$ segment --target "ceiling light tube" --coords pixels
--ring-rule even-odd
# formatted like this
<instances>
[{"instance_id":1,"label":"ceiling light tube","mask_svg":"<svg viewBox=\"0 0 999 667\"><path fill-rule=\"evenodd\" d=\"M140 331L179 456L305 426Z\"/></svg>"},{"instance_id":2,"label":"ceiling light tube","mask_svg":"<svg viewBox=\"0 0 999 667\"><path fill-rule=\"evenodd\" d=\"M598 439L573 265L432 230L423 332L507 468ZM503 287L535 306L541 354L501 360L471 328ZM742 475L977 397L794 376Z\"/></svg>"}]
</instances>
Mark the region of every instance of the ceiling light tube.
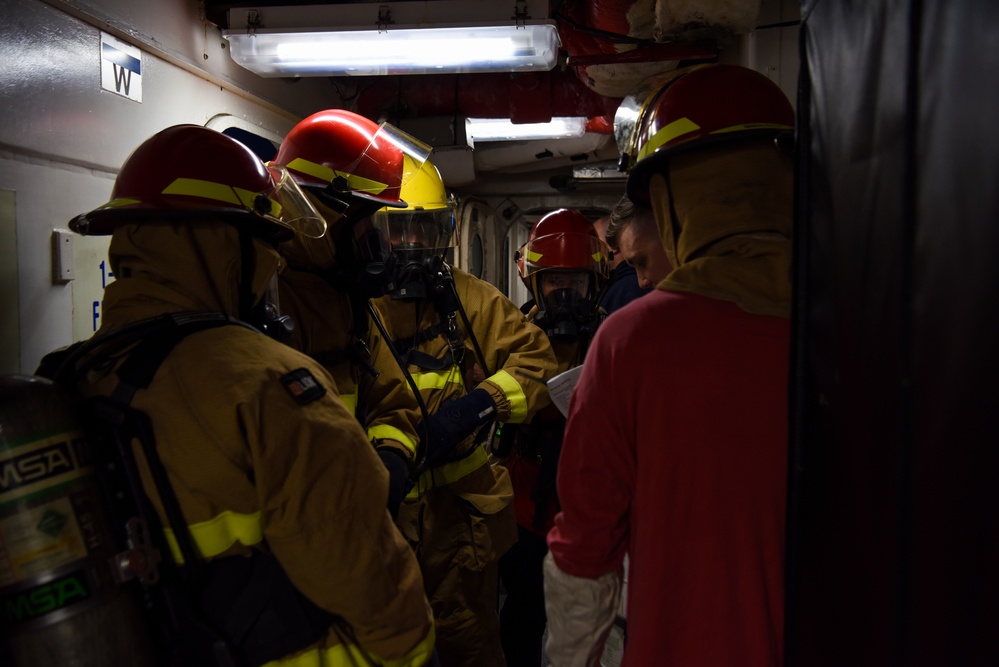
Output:
<instances>
[{"instance_id":1,"label":"ceiling light tube","mask_svg":"<svg viewBox=\"0 0 999 667\"><path fill-rule=\"evenodd\" d=\"M523 140L565 138L577 138L585 135L587 118L583 117L557 117L546 123L515 124L509 119L490 119L470 118L466 120L467 136L473 140L481 142L511 140Z\"/></svg>"},{"instance_id":2,"label":"ceiling light tube","mask_svg":"<svg viewBox=\"0 0 999 667\"><path fill-rule=\"evenodd\" d=\"M271 32L266 30L223 31L223 35L230 43L231 56L236 63L264 77L321 76L361 76L414 74L549 71L556 63L560 41L553 21L526 25L445 27L441 28L391 28L387 30L300 31Z\"/></svg>"}]
</instances>

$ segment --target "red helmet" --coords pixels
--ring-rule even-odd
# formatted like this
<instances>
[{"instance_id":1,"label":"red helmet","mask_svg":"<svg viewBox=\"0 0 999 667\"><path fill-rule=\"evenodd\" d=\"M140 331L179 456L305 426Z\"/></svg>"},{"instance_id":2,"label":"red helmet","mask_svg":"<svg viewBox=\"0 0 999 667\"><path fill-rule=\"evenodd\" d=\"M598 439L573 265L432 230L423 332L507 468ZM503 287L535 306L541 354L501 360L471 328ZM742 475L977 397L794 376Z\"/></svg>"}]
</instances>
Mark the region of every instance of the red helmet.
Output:
<instances>
[{"instance_id":1,"label":"red helmet","mask_svg":"<svg viewBox=\"0 0 999 667\"><path fill-rule=\"evenodd\" d=\"M794 111L780 87L764 75L751 69L735 65L707 64L694 66L671 74L646 98L634 120L634 129L630 132L617 131L618 135L627 137L627 145L622 147L623 164L631 166L627 186L628 196L634 201L648 205L647 185L652 173L663 166L664 160L669 156L726 142L750 139L791 137L794 124Z\"/></svg>"},{"instance_id":2,"label":"red helmet","mask_svg":"<svg viewBox=\"0 0 999 667\"><path fill-rule=\"evenodd\" d=\"M76 217L68 224L72 230L85 235L110 235L118 225L145 216L184 216L204 211L251 227L254 231L273 238L290 236L289 229L319 238L325 233L326 223L284 168L265 166L253 152L240 142L214 130L194 125L177 125L162 130L145 141L131 153L122 166L114 184L110 201L94 210Z\"/></svg>"},{"instance_id":3,"label":"red helmet","mask_svg":"<svg viewBox=\"0 0 999 667\"><path fill-rule=\"evenodd\" d=\"M298 182L306 188L326 191L332 185L334 196L354 197L374 202L381 206L406 207L399 192L404 179L404 154L419 166L428 158L431 148L388 123L377 124L358 114L342 109L331 109L318 112L301 121L287 134L272 163L286 166Z\"/></svg>"},{"instance_id":4,"label":"red helmet","mask_svg":"<svg viewBox=\"0 0 999 667\"><path fill-rule=\"evenodd\" d=\"M517 254L516 260L521 278L531 291L540 306L542 301L537 279L539 274L546 271L575 272L588 272L592 275L588 297L593 297L603 286L608 276L608 264L606 248L589 220L577 211L563 208L550 212L537 221L531 230L527 241Z\"/></svg>"}]
</instances>

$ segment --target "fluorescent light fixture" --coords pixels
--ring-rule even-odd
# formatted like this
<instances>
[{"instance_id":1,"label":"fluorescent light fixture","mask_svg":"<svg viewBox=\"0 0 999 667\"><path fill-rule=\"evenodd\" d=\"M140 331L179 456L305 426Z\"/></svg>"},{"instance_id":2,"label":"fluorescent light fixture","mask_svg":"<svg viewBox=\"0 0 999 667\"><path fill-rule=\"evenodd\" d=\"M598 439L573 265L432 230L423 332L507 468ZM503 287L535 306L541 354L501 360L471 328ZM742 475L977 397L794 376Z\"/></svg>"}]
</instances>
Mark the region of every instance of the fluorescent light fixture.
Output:
<instances>
[{"instance_id":1,"label":"fluorescent light fixture","mask_svg":"<svg viewBox=\"0 0 999 667\"><path fill-rule=\"evenodd\" d=\"M510 119L486 119L470 118L466 119L466 133L474 141L482 142L510 140L522 140L564 138L578 138L585 134L587 118L583 117L557 117L546 123L513 124Z\"/></svg>"},{"instance_id":2,"label":"fluorescent light fixture","mask_svg":"<svg viewBox=\"0 0 999 667\"><path fill-rule=\"evenodd\" d=\"M508 2L502 4L503 12L490 22L489 12L497 12L500 5L496 1L432 0L428 2L245 8L230 9L230 27L246 22L245 30L225 29L222 34L229 41L231 57L238 64L264 77L319 76L360 76L413 74L548 71L556 65L560 42L554 21L529 19L529 3L513 17Z\"/></svg>"},{"instance_id":3,"label":"fluorescent light fixture","mask_svg":"<svg viewBox=\"0 0 999 667\"><path fill-rule=\"evenodd\" d=\"M264 77L315 76L352 76L530 71L548 71L555 65L559 43L555 25L529 25L521 28L497 26L425 29L397 29L382 32L371 31L250 34L227 34L233 60L238 64Z\"/></svg>"},{"instance_id":4,"label":"fluorescent light fixture","mask_svg":"<svg viewBox=\"0 0 999 667\"><path fill-rule=\"evenodd\" d=\"M623 172L618 169L616 164L607 164L603 165L593 165L572 167L572 178L576 180L592 182L596 181L622 183L626 182L627 178L627 173Z\"/></svg>"}]
</instances>

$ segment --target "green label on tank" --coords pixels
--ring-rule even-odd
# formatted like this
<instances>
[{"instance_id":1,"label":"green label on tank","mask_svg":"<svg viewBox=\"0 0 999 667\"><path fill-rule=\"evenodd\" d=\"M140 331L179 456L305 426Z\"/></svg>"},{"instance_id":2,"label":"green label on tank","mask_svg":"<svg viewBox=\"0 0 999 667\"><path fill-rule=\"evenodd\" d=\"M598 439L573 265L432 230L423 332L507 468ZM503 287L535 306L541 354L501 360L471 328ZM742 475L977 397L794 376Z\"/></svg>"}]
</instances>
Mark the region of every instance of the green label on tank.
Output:
<instances>
[{"instance_id":1,"label":"green label on tank","mask_svg":"<svg viewBox=\"0 0 999 667\"><path fill-rule=\"evenodd\" d=\"M53 537L58 536L68 519L65 515L55 511L47 510L37 525L38 530Z\"/></svg>"},{"instance_id":2,"label":"green label on tank","mask_svg":"<svg viewBox=\"0 0 999 667\"><path fill-rule=\"evenodd\" d=\"M0 451L0 508L9 503L25 499L35 494L50 490L56 486L83 477L89 470L89 462L85 454L85 441L78 433L59 435L34 442L17 448Z\"/></svg>"},{"instance_id":3,"label":"green label on tank","mask_svg":"<svg viewBox=\"0 0 999 667\"><path fill-rule=\"evenodd\" d=\"M70 606L88 599L91 595L84 572L79 571L12 595L3 595L0 611L0 624L9 625L31 620Z\"/></svg>"}]
</instances>

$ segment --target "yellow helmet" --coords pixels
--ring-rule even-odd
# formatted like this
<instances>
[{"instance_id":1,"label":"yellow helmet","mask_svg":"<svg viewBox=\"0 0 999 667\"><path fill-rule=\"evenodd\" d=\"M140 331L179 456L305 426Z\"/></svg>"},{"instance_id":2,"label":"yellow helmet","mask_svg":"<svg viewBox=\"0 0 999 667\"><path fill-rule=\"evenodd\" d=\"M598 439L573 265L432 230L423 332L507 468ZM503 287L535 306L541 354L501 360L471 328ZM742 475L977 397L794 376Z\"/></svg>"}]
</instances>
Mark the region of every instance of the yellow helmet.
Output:
<instances>
[{"instance_id":1,"label":"yellow helmet","mask_svg":"<svg viewBox=\"0 0 999 667\"><path fill-rule=\"evenodd\" d=\"M455 217L456 203L454 197L448 194L438 169L428 160L419 164L405 155L404 173L400 198L407 203L405 208L384 207L373 216L373 224L381 230L389 242L390 248L393 252L401 251L405 253L418 252L425 255L427 250L432 250L434 255L442 257L446 250L457 242Z\"/></svg>"}]
</instances>

